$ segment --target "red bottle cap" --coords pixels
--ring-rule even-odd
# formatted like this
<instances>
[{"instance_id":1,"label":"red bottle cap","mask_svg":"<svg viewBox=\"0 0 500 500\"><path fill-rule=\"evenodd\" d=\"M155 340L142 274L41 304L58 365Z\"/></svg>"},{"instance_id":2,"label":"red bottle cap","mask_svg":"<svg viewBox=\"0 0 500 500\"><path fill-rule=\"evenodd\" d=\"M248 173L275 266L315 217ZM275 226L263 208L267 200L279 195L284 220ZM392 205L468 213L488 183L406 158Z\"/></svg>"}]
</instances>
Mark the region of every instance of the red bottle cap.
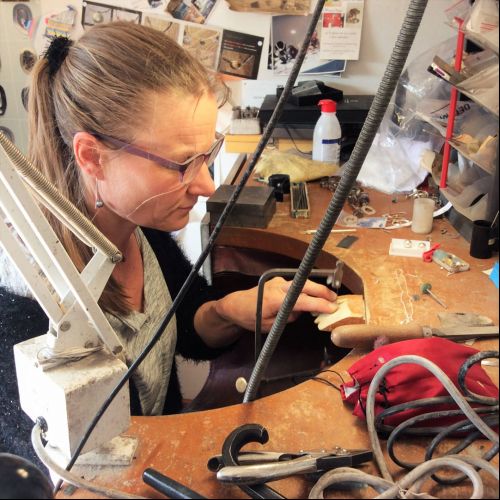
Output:
<instances>
[{"instance_id":1,"label":"red bottle cap","mask_svg":"<svg viewBox=\"0 0 500 500\"><path fill-rule=\"evenodd\" d=\"M335 113L336 112L337 104L336 102L330 99L323 99L325 100L320 100L317 105L321 108L321 112L331 113Z\"/></svg>"}]
</instances>

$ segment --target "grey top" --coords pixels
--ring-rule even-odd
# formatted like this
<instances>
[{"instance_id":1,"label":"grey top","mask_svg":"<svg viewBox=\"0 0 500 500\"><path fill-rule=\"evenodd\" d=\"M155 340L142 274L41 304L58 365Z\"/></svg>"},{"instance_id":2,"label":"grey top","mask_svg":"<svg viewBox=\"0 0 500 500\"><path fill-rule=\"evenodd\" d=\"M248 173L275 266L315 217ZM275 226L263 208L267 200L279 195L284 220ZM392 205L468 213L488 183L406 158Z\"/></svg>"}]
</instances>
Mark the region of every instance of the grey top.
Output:
<instances>
[{"instance_id":1,"label":"grey top","mask_svg":"<svg viewBox=\"0 0 500 500\"><path fill-rule=\"evenodd\" d=\"M139 227L135 233L142 253L144 272L144 301L143 312L134 311L122 318L106 313L107 318L123 344L128 366L134 361L155 333L157 328L171 304L171 297L155 254ZM164 333L158 342L132 376L134 382L137 388L143 415L162 415L176 346L176 321L174 316L166 328Z\"/></svg>"}]
</instances>

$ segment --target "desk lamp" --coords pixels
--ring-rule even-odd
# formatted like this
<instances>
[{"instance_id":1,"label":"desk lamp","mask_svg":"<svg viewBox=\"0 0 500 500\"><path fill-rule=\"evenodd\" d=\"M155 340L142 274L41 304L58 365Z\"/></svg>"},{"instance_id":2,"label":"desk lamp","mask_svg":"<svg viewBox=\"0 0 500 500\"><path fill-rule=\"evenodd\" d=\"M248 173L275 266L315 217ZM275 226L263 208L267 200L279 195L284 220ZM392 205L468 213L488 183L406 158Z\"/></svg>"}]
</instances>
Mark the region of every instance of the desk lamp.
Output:
<instances>
[{"instance_id":1,"label":"desk lamp","mask_svg":"<svg viewBox=\"0 0 500 500\"><path fill-rule=\"evenodd\" d=\"M115 265L122 257L118 249L73 205L59 193L53 185L31 164L5 135L0 131L0 209L7 217L0 219L0 242L28 285L33 295L49 318L49 330L46 334L17 344L14 349L21 406L33 421L42 416L48 424L47 437L50 449L58 449L61 455L68 458L73 454L81 437L96 411L128 368L119 357L123 352L123 347L97 303ZM83 451L95 450L105 444L112 454L121 450L124 445L123 438L114 438L129 427L130 417L128 387L124 387L102 419ZM41 203L80 239L94 249L94 255L84 269L79 273L45 217L35 199Z\"/></svg>"}]
</instances>

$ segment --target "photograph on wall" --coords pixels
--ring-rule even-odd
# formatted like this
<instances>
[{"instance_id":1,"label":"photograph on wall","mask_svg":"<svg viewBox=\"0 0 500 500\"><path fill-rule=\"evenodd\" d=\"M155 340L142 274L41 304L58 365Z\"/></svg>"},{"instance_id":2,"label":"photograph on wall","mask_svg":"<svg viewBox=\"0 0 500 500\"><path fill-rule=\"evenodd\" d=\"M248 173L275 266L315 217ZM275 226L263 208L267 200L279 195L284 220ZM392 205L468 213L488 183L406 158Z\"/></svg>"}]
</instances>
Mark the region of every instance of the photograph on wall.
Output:
<instances>
[{"instance_id":1,"label":"photograph on wall","mask_svg":"<svg viewBox=\"0 0 500 500\"><path fill-rule=\"evenodd\" d=\"M275 75L283 76L289 74L294 64L304 38L312 16L275 16L272 18L270 42L271 44L268 61L268 69L272 69ZM321 27L321 20L313 34L301 69L301 73L317 74L329 74L338 75L345 70L345 61L341 60L321 60L320 55L321 43L320 45Z\"/></svg>"},{"instance_id":2,"label":"photograph on wall","mask_svg":"<svg viewBox=\"0 0 500 500\"><path fill-rule=\"evenodd\" d=\"M84 1L82 4L82 24L84 28L113 21L128 21L140 24L142 16L141 12L113 5L90 2Z\"/></svg>"},{"instance_id":3,"label":"photograph on wall","mask_svg":"<svg viewBox=\"0 0 500 500\"><path fill-rule=\"evenodd\" d=\"M69 37L75 25L77 17L77 11L73 6L69 5L63 10L49 15L45 18L45 32L44 36L48 38L53 38L57 36L64 36Z\"/></svg>"},{"instance_id":4,"label":"photograph on wall","mask_svg":"<svg viewBox=\"0 0 500 500\"><path fill-rule=\"evenodd\" d=\"M208 69L216 71L222 36L221 30L211 28L207 28L191 24L185 24L182 39L182 46Z\"/></svg>"},{"instance_id":5,"label":"photograph on wall","mask_svg":"<svg viewBox=\"0 0 500 500\"><path fill-rule=\"evenodd\" d=\"M146 11L151 10L164 11L170 0L126 0L122 1L122 5L133 9Z\"/></svg>"},{"instance_id":6,"label":"photograph on wall","mask_svg":"<svg viewBox=\"0 0 500 500\"><path fill-rule=\"evenodd\" d=\"M334 59L359 60L364 8L364 0L329 0L324 7L322 17L321 43L320 56L321 59Z\"/></svg>"},{"instance_id":7,"label":"photograph on wall","mask_svg":"<svg viewBox=\"0 0 500 500\"><path fill-rule=\"evenodd\" d=\"M175 18L181 20L195 23L200 24L204 23L206 18L202 14L195 5L188 0L170 0L166 10Z\"/></svg>"},{"instance_id":8,"label":"photograph on wall","mask_svg":"<svg viewBox=\"0 0 500 500\"><path fill-rule=\"evenodd\" d=\"M217 0L191 0L191 2L198 10L204 18L206 20L210 14L213 10L217 2Z\"/></svg>"},{"instance_id":9,"label":"photograph on wall","mask_svg":"<svg viewBox=\"0 0 500 500\"><path fill-rule=\"evenodd\" d=\"M181 25L178 21L165 17L150 15L144 15L143 20L143 25L150 27L166 34L170 38L180 44Z\"/></svg>"},{"instance_id":10,"label":"photograph on wall","mask_svg":"<svg viewBox=\"0 0 500 500\"><path fill-rule=\"evenodd\" d=\"M264 38L256 36L228 30L223 31L221 52L218 70L220 73L249 79L257 79Z\"/></svg>"},{"instance_id":11,"label":"photograph on wall","mask_svg":"<svg viewBox=\"0 0 500 500\"><path fill-rule=\"evenodd\" d=\"M311 0L225 0L231 10L243 12L266 13L272 13L294 15L306 15L310 13Z\"/></svg>"}]
</instances>

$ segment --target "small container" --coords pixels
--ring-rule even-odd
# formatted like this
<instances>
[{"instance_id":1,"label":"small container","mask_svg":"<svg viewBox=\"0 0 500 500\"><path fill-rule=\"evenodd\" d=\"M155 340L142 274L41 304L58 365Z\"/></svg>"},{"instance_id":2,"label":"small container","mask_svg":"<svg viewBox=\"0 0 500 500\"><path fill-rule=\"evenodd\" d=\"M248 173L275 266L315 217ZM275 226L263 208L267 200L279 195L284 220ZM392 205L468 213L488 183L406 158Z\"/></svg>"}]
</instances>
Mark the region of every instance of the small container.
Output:
<instances>
[{"instance_id":1,"label":"small container","mask_svg":"<svg viewBox=\"0 0 500 500\"><path fill-rule=\"evenodd\" d=\"M318 161L340 165L340 153L341 131L340 124L336 115L336 102L330 99L320 100L318 104L321 108L321 115L315 126L313 134L313 146L312 159Z\"/></svg>"},{"instance_id":2,"label":"small container","mask_svg":"<svg viewBox=\"0 0 500 500\"><path fill-rule=\"evenodd\" d=\"M435 208L435 203L433 199L427 198L415 198L413 206L413 213L411 229L414 233L421 234L427 234L431 232L433 227L433 215Z\"/></svg>"},{"instance_id":3,"label":"small container","mask_svg":"<svg viewBox=\"0 0 500 500\"><path fill-rule=\"evenodd\" d=\"M489 259L492 255L492 250L494 243L494 238L491 237L492 232L491 223L485 220L476 220L473 224L471 241L470 244L470 255L475 258L482 259Z\"/></svg>"}]
</instances>

